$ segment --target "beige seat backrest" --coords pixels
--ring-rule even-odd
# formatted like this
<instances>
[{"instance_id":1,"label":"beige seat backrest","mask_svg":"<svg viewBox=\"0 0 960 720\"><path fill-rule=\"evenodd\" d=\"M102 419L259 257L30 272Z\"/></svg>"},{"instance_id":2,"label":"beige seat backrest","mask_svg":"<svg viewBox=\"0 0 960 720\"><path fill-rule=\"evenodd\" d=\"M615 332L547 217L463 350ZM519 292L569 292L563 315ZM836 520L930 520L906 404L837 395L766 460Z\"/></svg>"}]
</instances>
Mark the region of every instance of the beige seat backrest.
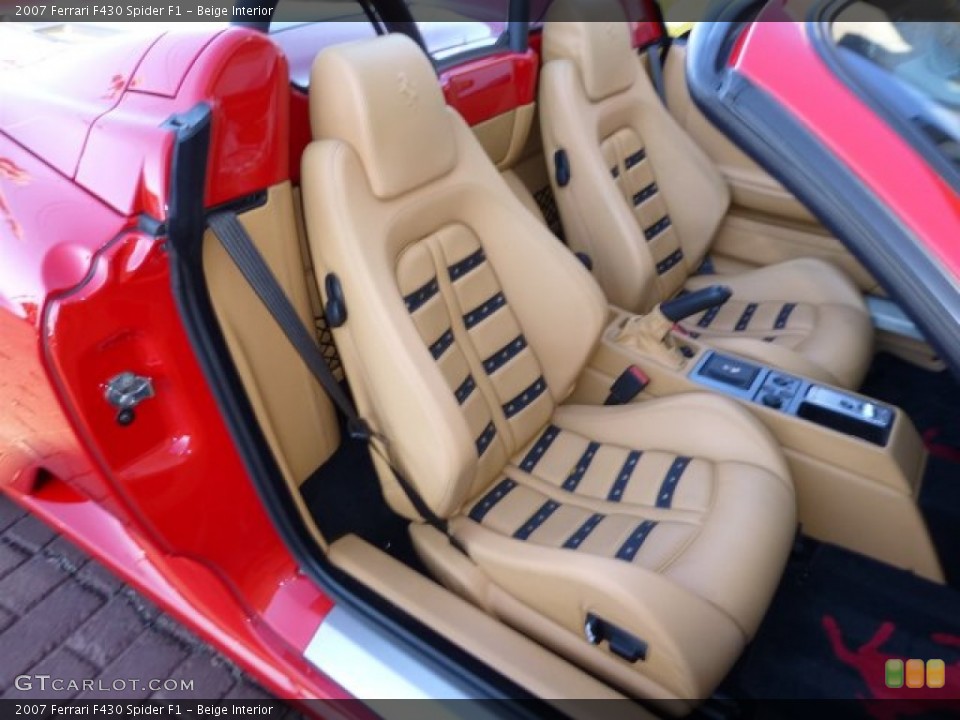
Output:
<instances>
[{"instance_id":1,"label":"beige seat backrest","mask_svg":"<svg viewBox=\"0 0 960 720\"><path fill-rule=\"evenodd\" d=\"M595 274L612 304L643 313L661 300L672 296L699 266L730 202L729 190L707 157L694 145L662 105L633 50L626 21L610 21L623 14L616 2L556 0L549 12L543 35L543 66L540 82L540 108L545 154L569 245L592 256ZM566 152L571 176L566 186L559 187L553 165L556 152Z\"/></svg>"},{"instance_id":2,"label":"beige seat backrest","mask_svg":"<svg viewBox=\"0 0 960 720\"><path fill-rule=\"evenodd\" d=\"M446 107L432 66L417 46L406 37L393 35L323 50L313 66L311 119L314 139L303 156L303 201L309 239L320 281L333 272L342 284L348 319L334 334L360 410L389 440L389 453L437 515L449 515L500 473L507 459L546 423L555 405L567 396L600 335L608 311L601 291L586 271L512 193L458 113ZM375 454L387 498L394 508L412 517L412 508Z\"/></svg>"}]
</instances>

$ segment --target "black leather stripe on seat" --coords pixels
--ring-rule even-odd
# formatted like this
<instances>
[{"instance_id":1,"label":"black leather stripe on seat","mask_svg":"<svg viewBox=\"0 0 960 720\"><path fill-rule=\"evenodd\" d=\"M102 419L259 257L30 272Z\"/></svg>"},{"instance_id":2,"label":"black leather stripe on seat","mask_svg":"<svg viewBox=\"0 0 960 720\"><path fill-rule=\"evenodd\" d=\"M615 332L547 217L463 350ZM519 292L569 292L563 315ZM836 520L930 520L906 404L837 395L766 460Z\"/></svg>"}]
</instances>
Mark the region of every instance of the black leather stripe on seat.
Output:
<instances>
[{"instance_id":1,"label":"black leather stripe on seat","mask_svg":"<svg viewBox=\"0 0 960 720\"><path fill-rule=\"evenodd\" d=\"M679 456L672 463L662 483L657 497L656 506L660 508L669 508L672 502L673 496L680 479L692 459L684 456Z\"/></svg>"},{"instance_id":2,"label":"black leather stripe on seat","mask_svg":"<svg viewBox=\"0 0 960 720\"><path fill-rule=\"evenodd\" d=\"M758 308L758 303L749 303L738 320L735 327L735 331L742 331L746 330L753 316Z\"/></svg>"},{"instance_id":3,"label":"black leather stripe on seat","mask_svg":"<svg viewBox=\"0 0 960 720\"><path fill-rule=\"evenodd\" d=\"M622 499L623 493L643 452L634 450L629 453L608 495L607 499L611 501L618 502Z\"/></svg>"},{"instance_id":4,"label":"black leather stripe on seat","mask_svg":"<svg viewBox=\"0 0 960 720\"><path fill-rule=\"evenodd\" d=\"M485 428L475 441L476 448L479 456L482 456L493 440L496 435L496 428L492 420Z\"/></svg>"},{"instance_id":5,"label":"black leather stripe on seat","mask_svg":"<svg viewBox=\"0 0 960 720\"><path fill-rule=\"evenodd\" d=\"M481 248L463 259L448 267L449 276L452 281L455 281L481 265L486 259L484 251Z\"/></svg>"},{"instance_id":6,"label":"black leather stripe on seat","mask_svg":"<svg viewBox=\"0 0 960 720\"><path fill-rule=\"evenodd\" d=\"M546 389L546 382L541 375L536 381L514 398L502 406L503 411L507 418L510 418L523 410L541 395Z\"/></svg>"},{"instance_id":7,"label":"black leather stripe on seat","mask_svg":"<svg viewBox=\"0 0 960 720\"><path fill-rule=\"evenodd\" d=\"M403 297L408 312L413 313L440 291L436 276L422 286Z\"/></svg>"},{"instance_id":8,"label":"black leather stripe on seat","mask_svg":"<svg viewBox=\"0 0 960 720\"><path fill-rule=\"evenodd\" d=\"M591 441L584 452L579 459L571 472L562 484L563 489L572 492L576 489L590 465L601 444Z\"/></svg>"},{"instance_id":9,"label":"black leather stripe on seat","mask_svg":"<svg viewBox=\"0 0 960 720\"><path fill-rule=\"evenodd\" d=\"M517 486L517 482L509 478L505 478L479 500L470 511L468 517L475 522L481 522L493 507L498 503L511 491Z\"/></svg>"},{"instance_id":10,"label":"black leather stripe on seat","mask_svg":"<svg viewBox=\"0 0 960 720\"><path fill-rule=\"evenodd\" d=\"M672 222L670 216L666 215L655 223L644 230L644 234L647 241L651 240L663 232L671 226Z\"/></svg>"},{"instance_id":11,"label":"black leather stripe on seat","mask_svg":"<svg viewBox=\"0 0 960 720\"><path fill-rule=\"evenodd\" d=\"M527 343L524 336L521 334L510 342L505 346L483 361L483 365L484 369L488 374L492 374L502 367L527 347Z\"/></svg>"},{"instance_id":12,"label":"black leather stripe on seat","mask_svg":"<svg viewBox=\"0 0 960 720\"><path fill-rule=\"evenodd\" d=\"M553 425L549 425L530 450L521 462L519 466L522 471L530 473L549 448L560 433L560 429Z\"/></svg>"},{"instance_id":13,"label":"black leather stripe on seat","mask_svg":"<svg viewBox=\"0 0 960 720\"><path fill-rule=\"evenodd\" d=\"M796 306L796 303L788 303L783 305L776 319L774 326L775 329L783 329L786 327L792 313Z\"/></svg>"},{"instance_id":14,"label":"black leather stripe on seat","mask_svg":"<svg viewBox=\"0 0 960 720\"><path fill-rule=\"evenodd\" d=\"M534 532L560 507L560 503L553 500L548 500L538 509L536 513L532 516L514 533L513 537L522 540L526 540Z\"/></svg>"},{"instance_id":15,"label":"black leather stripe on seat","mask_svg":"<svg viewBox=\"0 0 960 720\"><path fill-rule=\"evenodd\" d=\"M627 170L633 168L644 160L646 156L646 152L644 148L641 149L630 155L626 158L624 163Z\"/></svg>"},{"instance_id":16,"label":"black leather stripe on seat","mask_svg":"<svg viewBox=\"0 0 960 720\"><path fill-rule=\"evenodd\" d=\"M595 513L577 529L574 534L569 537L562 547L568 549L577 549L600 523L605 517L603 514Z\"/></svg>"},{"instance_id":17,"label":"black leather stripe on seat","mask_svg":"<svg viewBox=\"0 0 960 720\"><path fill-rule=\"evenodd\" d=\"M681 262L682 262L684 256L681 249L678 249L656 265L657 274L661 275L667 272Z\"/></svg>"},{"instance_id":18,"label":"black leather stripe on seat","mask_svg":"<svg viewBox=\"0 0 960 720\"><path fill-rule=\"evenodd\" d=\"M627 561L632 561L642 545L646 540L650 533L657 524L657 522L649 520L645 520L639 524L620 548L616 554L615 558Z\"/></svg>"},{"instance_id":19,"label":"black leather stripe on seat","mask_svg":"<svg viewBox=\"0 0 960 720\"><path fill-rule=\"evenodd\" d=\"M453 344L454 340L452 329L448 329L433 343L429 347L430 355L436 360L440 358Z\"/></svg>"},{"instance_id":20,"label":"black leather stripe on seat","mask_svg":"<svg viewBox=\"0 0 960 720\"><path fill-rule=\"evenodd\" d=\"M463 404L470 396L476 387L475 381L472 375L468 375L458 388L454 392L456 398L459 404Z\"/></svg>"},{"instance_id":21,"label":"black leather stripe on seat","mask_svg":"<svg viewBox=\"0 0 960 720\"><path fill-rule=\"evenodd\" d=\"M463 316L464 322L468 330L473 327L488 317L501 308L506 305L506 299L502 292L498 292L486 301Z\"/></svg>"},{"instance_id":22,"label":"black leather stripe on seat","mask_svg":"<svg viewBox=\"0 0 960 720\"><path fill-rule=\"evenodd\" d=\"M720 312L721 306L718 305L713 307L706 311L697 324L700 328L708 328L710 325Z\"/></svg>"},{"instance_id":23,"label":"black leather stripe on seat","mask_svg":"<svg viewBox=\"0 0 960 720\"><path fill-rule=\"evenodd\" d=\"M634 206L637 206L657 193L658 190L656 182L653 182L633 195L633 202Z\"/></svg>"}]
</instances>

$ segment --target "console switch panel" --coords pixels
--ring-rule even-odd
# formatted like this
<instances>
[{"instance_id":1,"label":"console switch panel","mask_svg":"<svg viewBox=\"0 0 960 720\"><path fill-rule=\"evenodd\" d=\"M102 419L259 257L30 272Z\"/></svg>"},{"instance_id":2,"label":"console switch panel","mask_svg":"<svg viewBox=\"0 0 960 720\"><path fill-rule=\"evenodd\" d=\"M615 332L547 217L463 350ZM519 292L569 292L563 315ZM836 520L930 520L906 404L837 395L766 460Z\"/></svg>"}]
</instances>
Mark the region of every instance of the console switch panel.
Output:
<instances>
[{"instance_id":1,"label":"console switch panel","mask_svg":"<svg viewBox=\"0 0 960 720\"><path fill-rule=\"evenodd\" d=\"M815 385L810 387L798 408L797 415L801 417L841 432L855 436L881 446L886 445L894 419L894 413L891 408L866 399L847 394L830 388Z\"/></svg>"},{"instance_id":2,"label":"console switch panel","mask_svg":"<svg viewBox=\"0 0 960 720\"><path fill-rule=\"evenodd\" d=\"M713 354L701 369L700 374L731 386L746 390L750 388L760 372L762 368L749 362L717 353Z\"/></svg>"}]
</instances>

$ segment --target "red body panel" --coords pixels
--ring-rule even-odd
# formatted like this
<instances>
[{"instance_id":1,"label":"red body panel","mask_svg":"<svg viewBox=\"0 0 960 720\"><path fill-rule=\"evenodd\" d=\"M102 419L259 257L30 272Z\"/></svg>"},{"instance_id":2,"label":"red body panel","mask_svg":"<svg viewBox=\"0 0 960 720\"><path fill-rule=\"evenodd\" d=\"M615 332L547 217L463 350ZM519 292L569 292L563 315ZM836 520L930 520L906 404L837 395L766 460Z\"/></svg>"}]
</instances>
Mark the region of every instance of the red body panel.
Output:
<instances>
[{"instance_id":1,"label":"red body panel","mask_svg":"<svg viewBox=\"0 0 960 720\"><path fill-rule=\"evenodd\" d=\"M457 66L441 74L441 82L447 102L459 112L470 125L475 125L516 108L534 102L539 58L535 51L529 50L524 53L500 53L480 58Z\"/></svg>"},{"instance_id":2,"label":"red body panel","mask_svg":"<svg viewBox=\"0 0 960 720\"><path fill-rule=\"evenodd\" d=\"M258 33L234 29L152 46L160 55L144 64L144 86L122 90L98 111L78 163L76 183L0 133L0 379L0 404L29 409L0 416L0 482L17 500L73 538L237 660L276 693L289 698L344 698L343 691L316 671L303 657L303 649L333 604L315 584L303 577L263 509L196 361L173 302L164 241L136 230L137 213L165 219L172 133L161 125L172 115L207 101L213 109L213 135L206 198L208 207L252 193L289 178L287 65L274 44ZM138 406L133 424L121 427L103 396L103 383L123 369L152 377L157 395ZM59 162L76 154L78 145L74 132L37 139L31 149Z\"/></svg>"},{"instance_id":3,"label":"red body panel","mask_svg":"<svg viewBox=\"0 0 960 720\"><path fill-rule=\"evenodd\" d=\"M831 72L812 44L806 23L783 22L791 18L785 0L778 0L768 6L760 21L752 25L735 58L735 68L782 103L863 180L942 262L956 277L960 277L960 245L955 241L960 234L960 198L916 150ZM785 55L791 62L782 62Z\"/></svg>"},{"instance_id":4,"label":"red body panel","mask_svg":"<svg viewBox=\"0 0 960 720\"><path fill-rule=\"evenodd\" d=\"M0 85L0 130L40 156L66 176L74 177L90 129L97 120L116 105L134 78L139 62L159 35L138 35L113 39L106 45L94 42L77 45L53 43L29 39L22 40L23 47L15 50L28 54L22 66L2 73ZM70 98L65 103L63 93Z\"/></svg>"}]
</instances>

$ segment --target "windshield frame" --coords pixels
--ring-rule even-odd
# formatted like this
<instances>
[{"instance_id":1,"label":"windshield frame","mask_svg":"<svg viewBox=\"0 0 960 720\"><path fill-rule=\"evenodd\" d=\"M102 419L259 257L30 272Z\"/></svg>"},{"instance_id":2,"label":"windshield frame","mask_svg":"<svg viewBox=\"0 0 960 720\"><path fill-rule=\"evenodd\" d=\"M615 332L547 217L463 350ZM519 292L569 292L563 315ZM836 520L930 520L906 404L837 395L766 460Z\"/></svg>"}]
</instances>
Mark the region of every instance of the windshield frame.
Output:
<instances>
[{"instance_id":1,"label":"windshield frame","mask_svg":"<svg viewBox=\"0 0 960 720\"><path fill-rule=\"evenodd\" d=\"M942 152L933 139L909 118L896 111L860 74L844 56L834 39L833 24L839 15L857 0L829 0L814 6L810 11L807 22L808 35L816 52L834 75L911 146L950 187L954 192L960 195L960 161L955 162Z\"/></svg>"}]
</instances>

